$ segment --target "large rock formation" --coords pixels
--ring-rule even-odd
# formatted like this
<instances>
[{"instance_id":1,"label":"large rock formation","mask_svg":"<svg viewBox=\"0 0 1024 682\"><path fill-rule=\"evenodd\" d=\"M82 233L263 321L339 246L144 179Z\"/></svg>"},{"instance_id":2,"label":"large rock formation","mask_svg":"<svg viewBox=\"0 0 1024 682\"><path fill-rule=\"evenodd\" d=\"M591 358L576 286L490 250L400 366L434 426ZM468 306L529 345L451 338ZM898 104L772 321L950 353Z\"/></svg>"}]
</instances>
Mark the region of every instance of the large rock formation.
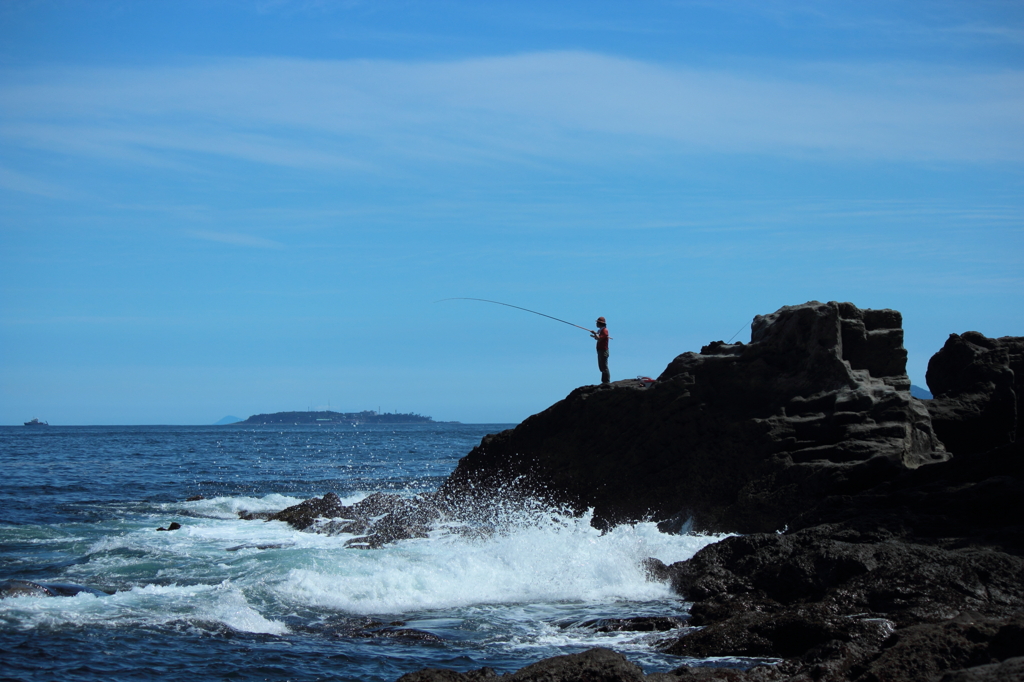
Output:
<instances>
[{"instance_id":1,"label":"large rock formation","mask_svg":"<svg viewBox=\"0 0 1024 682\"><path fill-rule=\"evenodd\" d=\"M582 388L512 430L488 437L461 461L441 490L447 498L492 495L513 486L581 510L592 506L599 525L641 519L675 520L677 527L692 517L696 529L749 532L781 530L805 506L828 495L857 492L908 469L946 460L948 456L933 430L924 403L910 396L900 314L891 310L860 310L851 304L811 302L754 318L750 344L713 342L697 353L684 353L671 362L653 386L635 380Z\"/></svg>"},{"instance_id":2,"label":"large rock formation","mask_svg":"<svg viewBox=\"0 0 1024 682\"><path fill-rule=\"evenodd\" d=\"M526 679L537 670L552 682L591 679L584 670L617 669L622 679L674 682L705 680L752 682L791 680L888 682L1024 682L1024 442L1018 437L1024 393L1024 337L987 338L973 331L953 336L929 364L927 381L936 399L923 403L909 397L899 313L858 309L849 304L809 303L755 318L750 345L716 343L676 358L651 388L623 381L610 388L584 387L514 430L486 438L461 464L443 488L451 496L480 497L510 482L582 506L592 505L606 522L650 513L661 518L682 509L705 527L749 532L704 548L688 561L667 566L651 558L645 564L652 579L669 581L677 593L692 602L688 631L664 646L664 652L696 658L747 656L779 658L782 662L745 669L688 666L645 676L608 652L586 651L566 666L558 658L540 662L504 679ZM486 669L472 672L425 671L407 679L469 681L495 677Z\"/></svg>"},{"instance_id":3,"label":"large rock formation","mask_svg":"<svg viewBox=\"0 0 1024 682\"><path fill-rule=\"evenodd\" d=\"M929 362L926 378L935 399L927 403L936 432L949 450L959 455L967 455L985 451L1017 441L1024 410L1024 337L988 338L977 332L970 331L960 335L952 334L943 347Z\"/></svg>"},{"instance_id":4,"label":"large rock formation","mask_svg":"<svg viewBox=\"0 0 1024 682\"><path fill-rule=\"evenodd\" d=\"M889 682L993 682L1024 681L1024 514L1024 444L1018 439L1024 338L990 339L973 332L953 336L929 364L928 381L937 398L927 403L938 433L955 455L951 460L936 443L920 405L891 394L903 392L901 353L890 323L873 329L873 310L850 315L838 305L840 334L814 334L821 348L807 342L806 331L832 327L827 312L802 306L755 320L753 342L747 346L713 344L697 354L680 355L660 378L664 383L682 380L689 394L676 393L676 404L698 412L709 427L694 440L709 472L717 466L733 476L737 460L727 455L736 442L775 443L766 457L783 477L746 476L743 489L765 479L775 484L773 500L786 515L793 511L781 479L804 467L833 473L791 520L789 533L751 533L708 546L688 561L668 566L649 558L646 566L653 579L669 580L677 593L691 601L689 628L664 647L665 652L687 657L773 657L782 662L745 669L681 666L667 673L643 675L619 660L621 678L665 682L700 680L759 682L790 680ZM549 659L512 675L543 669L552 682L589 679ZM493 678L493 670L468 672L424 671L421 679L472 680ZM835 407L856 391L872 396L856 416ZM609 666L615 661L608 652L578 654L577 667L593 658ZM745 420L767 427L736 436L727 431ZM620 418L606 411L606 438ZM740 394L733 409L724 400L730 391ZM816 406L806 430L807 403ZM695 428L685 416L674 415L686 428ZM726 444L720 453L712 449L716 439ZM581 473L590 465L585 459L576 464ZM853 427L836 439L837 427Z\"/></svg>"},{"instance_id":5,"label":"large rock formation","mask_svg":"<svg viewBox=\"0 0 1024 682\"><path fill-rule=\"evenodd\" d=\"M351 544L366 549L410 537L424 537L439 521L470 521L469 532L487 532L504 510L530 499L570 505L578 512L593 506L597 525L654 518L667 530L695 529L746 533L805 528L826 522L861 528L883 527L903 538L955 537L1014 551L1024 547L1024 531L1013 506L1024 497L1017 433L1024 376L1024 338L989 339L973 331L953 336L929 364L928 381L937 398L923 402L910 396L899 312L888 310L860 310L851 304L811 302L754 318L750 344L715 342L674 359L655 383L625 380L609 386L585 386L514 429L486 437L459 465L439 491L412 499L380 494L347 508L332 494L262 518L284 520L301 529L362 535Z\"/></svg>"}]
</instances>

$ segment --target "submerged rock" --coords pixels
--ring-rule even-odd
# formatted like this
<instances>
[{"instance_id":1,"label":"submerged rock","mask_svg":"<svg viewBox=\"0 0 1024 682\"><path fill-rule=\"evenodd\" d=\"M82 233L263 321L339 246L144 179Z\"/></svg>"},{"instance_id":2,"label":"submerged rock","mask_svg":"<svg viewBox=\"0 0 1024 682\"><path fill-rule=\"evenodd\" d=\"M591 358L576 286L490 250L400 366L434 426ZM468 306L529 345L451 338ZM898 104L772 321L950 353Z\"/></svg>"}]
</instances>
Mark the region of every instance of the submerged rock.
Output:
<instances>
[{"instance_id":1,"label":"submerged rock","mask_svg":"<svg viewBox=\"0 0 1024 682\"><path fill-rule=\"evenodd\" d=\"M43 583L25 580L14 579L0 582L0 598L27 596L36 597L63 597L74 596L80 593L85 593L97 596L108 596L109 593L93 588L75 584L65 583Z\"/></svg>"},{"instance_id":2,"label":"submerged rock","mask_svg":"<svg viewBox=\"0 0 1024 682\"><path fill-rule=\"evenodd\" d=\"M247 549L266 550L288 548L293 547L296 543L246 543L226 548L225 551L231 552L235 552Z\"/></svg>"},{"instance_id":3,"label":"submerged rock","mask_svg":"<svg viewBox=\"0 0 1024 682\"><path fill-rule=\"evenodd\" d=\"M617 618L608 618L594 619L567 625L569 626L583 628L602 633L615 632L664 632L686 628L689 618L666 616L643 616L641 617Z\"/></svg>"},{"instance_id":4,"label":"submerged rock","mask_svg":"<svg viewBox=\"0 0 1024 682\"><path fill-rule=\"evenodd\" d=\"M322 620L314 623L294 624L290 626L295 629L320 635L328 635L335 638L356 639L400 640L430 644L439 644L445 641L442 637L428 631L408 627L404 621L381 622L371 617L355 617L343 615L327 616Z\"/></svg>"}]
</instances>

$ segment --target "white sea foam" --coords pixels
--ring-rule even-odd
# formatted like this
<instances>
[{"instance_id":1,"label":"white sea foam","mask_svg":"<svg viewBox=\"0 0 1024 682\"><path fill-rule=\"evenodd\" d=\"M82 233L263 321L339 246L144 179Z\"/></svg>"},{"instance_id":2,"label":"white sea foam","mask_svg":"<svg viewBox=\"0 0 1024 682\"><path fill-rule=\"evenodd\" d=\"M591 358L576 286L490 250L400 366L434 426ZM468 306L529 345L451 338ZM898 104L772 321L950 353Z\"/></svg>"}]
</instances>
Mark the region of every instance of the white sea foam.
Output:
<instances>
[{"instance_id":1,"label":"white sea foam","mask_svg":"<svg viewBox=\"0 0 1024 682\"><path fill-rule=\"evenodd\" d=\"M159 508L169 513L185 511L192 515L211 518L234 519L238 517L239 512L246 511L252 513L276 512L305 501L309 497L297 497L279 494L269 494L262 497L240 496L221 496L196 500L160 504ZM370 493L361 491L338 497L343 505L353 505L365 499Z\"/></svg>"},{"instance_id":2,"label":"white sea foam","mask_svg":"<svg viewBox=\"0 0 1024 682\"><path fill-rule=\"evenodd\" d=\"M169 503L165 503L159 506L168 511L185 510L196 515L216 518L235 519L240 511L246 511L257 513L278 511L302 502L306 498L299 498L277 494L270 494L262 497L239 496L241 497L222 496L206 499Z\"/></svg>"},{"instance_id":3,"label":"white sea foam","mask_svg":"<svg viewBox=\"0 0 1024 682\"><path fill-rule=\"evenodd\" d=\"M720 539L712 536L670 536L659 532L651 522L621 527L604 534L590 526L589 517L573 518L549 514L546 522L475 540L453 536L407 541L380 550L311 552L300 565L286 572L276 587L283 597L307 605L363 614L403 613L412 610L454 608L478 604L624 600L645 601L671 597L668 585L650 581L641 563L648 556L671 562L688 558L705 545Z\"/></svg>"},{"instance_id":4,"label":"white sea foam","mask_svg":"<svg viewBox=\"0 0 1024 682\"><path fill-rule=\"evenodd\" d=\"M629 643L644 635L568 630L553 626L580 604L589 615L602 604L676 604L671 612L678 613L678 599L665 584L651 581L642 564L650 556L669 563L686 559L723 536L666 535L652 523L619 526L603 534L591 526L589 514L579 518L535 509L518 517L511 513L489 535L471 537L441 528L426 538L403 541L371 551L344 547L349 536L329 536L297 531L283 522L243 521L234 516L181 517L182 528L168 532L156 531L157 522L166 524L172 517L154 516L109 522L85 553L89 560L66 568L63 580L119 592L110 597L20 598L0 600L0 619L21 627L161 624L187 622L203 628L214 624L250 633L285 634L284 615L311 609L353 615L392 614L404 618L418 614L456 611L471 620L486 612L485 621L501 623L503 647L543 647L582 642ZM207 500L207 511L250 505L253 498ZM278 506L283 496L266 496L265 505Z\"/></svg>"},{"instance_id":5,"label":"white sea foam","mask_svg":"<svg viewBox=\"0 0 1024 682\"><path fill-rule=\"evenodd\" d=\"M269 634L285 634L289 629L282 623L265 617L249 604L243 592L228 582L217 585L167 586L149 585L103 597L85 593L63 598L17 597L0 600L0 619L18 628L27 629L68 626L102 626L123 627L143 625L160 625L180 621L206 625L221 625L240 631Z\"/></svg>"}]
</instances>

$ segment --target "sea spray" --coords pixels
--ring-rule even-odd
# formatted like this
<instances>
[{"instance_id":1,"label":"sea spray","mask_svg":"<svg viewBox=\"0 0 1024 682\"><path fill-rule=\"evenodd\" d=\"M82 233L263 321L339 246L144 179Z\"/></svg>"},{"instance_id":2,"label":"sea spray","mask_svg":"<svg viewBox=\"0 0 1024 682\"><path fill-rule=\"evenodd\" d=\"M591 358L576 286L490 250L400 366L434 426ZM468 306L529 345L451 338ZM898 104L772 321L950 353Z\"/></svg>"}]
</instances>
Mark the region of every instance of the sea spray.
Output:
<instances>
[{"instance_id":1,"label":"sea spray","mask_svg":"<svg viewBox=\"0 0 1024 682\"><path fill-rule=\"evenodd\" d=\"M305 556L306 565L290 570L277 589L282 595L297 602L361 614L394 614L419 609L441 609L483 604L562 601L647 600L670 597L667 585L650 581L641 564L650 555L668 562L684 559L715 538L691 536L665 536L651 523L619 527L603 534L590 525L590 515L574 518L550 512L542 523L494 533L484 538L442 533L429 538L402 541L378 550L348 551L321 548Z\"/></svg>"},{"instance_id":2,"label":"sea spray","mask_svg":"<svg viewBox=\"0 0 1024 682\"><path fill-rule=\"evenodd\" d=\"M249 604L243 592L227 582L213 586L203 585L171 586L149 585L102 597L84 593L66 598L17 597L3 600L0 617L7 624L26 630L67 626L97 628L152 627L177 623L190 623L207 630L222 626L241 632L283 635L289 631L283 624L264 617Z\"/></svg>"}]
</instances>

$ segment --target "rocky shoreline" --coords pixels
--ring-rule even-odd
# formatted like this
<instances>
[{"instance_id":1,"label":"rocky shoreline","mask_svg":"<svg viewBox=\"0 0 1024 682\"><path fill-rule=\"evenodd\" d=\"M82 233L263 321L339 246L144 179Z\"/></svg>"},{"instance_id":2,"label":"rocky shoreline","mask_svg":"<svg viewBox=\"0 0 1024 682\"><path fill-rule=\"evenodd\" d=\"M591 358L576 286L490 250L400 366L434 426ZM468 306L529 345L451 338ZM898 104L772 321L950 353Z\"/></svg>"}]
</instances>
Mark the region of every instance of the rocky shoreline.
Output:
<instances>
[{"instance_id":1,"label":"rocky shoreline","mask_svg":"<svg viewBox=\"0 0 1024 682\"><path fill-rule=\"evenodd\" d=\"M667 566L651 558L646 565L653 579L666 581L692 605L688 618L664 640L664 652L696 658L735 656L772 658L778 662L746 669L683 666L671 672L647 675L619 654L602 649L544 660L502 678L515 681L624 680L943 680L1024 680L1024 448L1019 435L1024 398L1024 337L988 338L974 331L952 336L929 363L927 381L935 399L922 401L910 396L900 312L860 309L848 303L807 303L755 318L749 344L715 342L674 359L654 383L631 381L581 388L514 429L487 437L467 455L437 492L413 501L379 495L347 508L329 495L270 516L304 529L359 534L353 545L370 548L398 539L421 536L440 520L472 520L479 529L500 505L516 499L544 500L579 512L592 507L598 528L653 518L665 532L710 531L742 534L704 548L688 561ZM491 679L494 670L465 673L428 669L401 677L402 682Z\"/></svg>"}]
</instances>

